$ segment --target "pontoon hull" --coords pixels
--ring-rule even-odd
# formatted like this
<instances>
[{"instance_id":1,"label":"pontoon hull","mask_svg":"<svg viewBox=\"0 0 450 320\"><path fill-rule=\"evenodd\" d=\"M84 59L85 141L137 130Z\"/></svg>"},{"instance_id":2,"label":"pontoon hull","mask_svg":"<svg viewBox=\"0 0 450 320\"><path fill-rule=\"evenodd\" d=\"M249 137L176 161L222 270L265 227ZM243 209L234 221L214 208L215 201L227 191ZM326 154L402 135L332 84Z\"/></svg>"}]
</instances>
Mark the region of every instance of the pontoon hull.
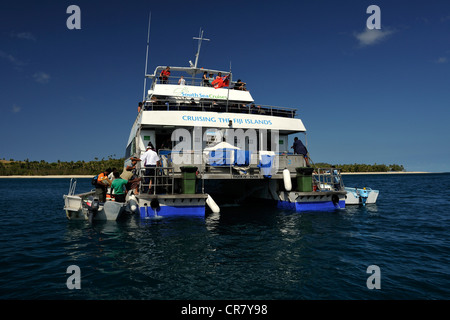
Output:
<instances>
[{"instance_id":1,"label":"pontoon hull","mask_svg":"<svg viewBox=\"0 0 450 320\"><path fill-rule=\"evenodd\" d=\"M329 191L327 192L279 192L279 199L277 205L277 207L281 209L294 210L298 212L315 211L331 211L345 209L346 202L345 201L345 192L339 191Z\"/></svg>"},{"instance_id":2,"label":"pontoon hull","mask_svg":"<svg viewBox=\"0 0 450 320\"><path fill-rule=\"evenodd\" d=\"M201 217L205 217L205 207L207 195L203 194L184 194L162 195L149 195L143 194L137 196L137 198L139 209L139 215L141 219L150 219L156 217L169 217L178 216Z\"/></svg>"}]
</instances>

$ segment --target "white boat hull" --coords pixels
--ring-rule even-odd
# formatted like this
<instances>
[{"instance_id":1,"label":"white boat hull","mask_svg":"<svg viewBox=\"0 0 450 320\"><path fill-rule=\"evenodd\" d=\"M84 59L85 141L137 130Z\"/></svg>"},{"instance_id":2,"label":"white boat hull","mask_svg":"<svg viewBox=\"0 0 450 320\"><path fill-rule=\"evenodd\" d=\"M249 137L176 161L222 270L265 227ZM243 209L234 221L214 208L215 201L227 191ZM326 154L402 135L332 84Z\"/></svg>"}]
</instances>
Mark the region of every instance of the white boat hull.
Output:
<instances>
[{"instance_id":1,"label":"white boat hull","mask_svg":"<svg viewBox=\"0 0 450 320\"><path fill-rule=\"evenodd\" d=\"M134 213L132 201L131 199L125 203L121 203L113 201L107 201L104 203L100 203L97 210L89 210L93 199L88 199L93 194L89 193L78 195L64 195L65 205L64 210L66 211L66 215L69 220L90 220L90 216L92 216L91 220L108 221L113 221L118 219L123 214L130 213Z\"/></svg>"},{"instance_id":2,"label":"white boat hull","mask_svg":"<svg viewBox=\"0 0 450 320\"><path fill-rule=\"evenodd\" d=\"M379 194L379 190L374 190L370 188L359 188L345 187L345 190L347 193L345 201L346 206L347 205L355 205L364 204L364 190L367 194L367 197L365 201L365 204L375 204L377 200Z\"/></svg>"}]
</instances>

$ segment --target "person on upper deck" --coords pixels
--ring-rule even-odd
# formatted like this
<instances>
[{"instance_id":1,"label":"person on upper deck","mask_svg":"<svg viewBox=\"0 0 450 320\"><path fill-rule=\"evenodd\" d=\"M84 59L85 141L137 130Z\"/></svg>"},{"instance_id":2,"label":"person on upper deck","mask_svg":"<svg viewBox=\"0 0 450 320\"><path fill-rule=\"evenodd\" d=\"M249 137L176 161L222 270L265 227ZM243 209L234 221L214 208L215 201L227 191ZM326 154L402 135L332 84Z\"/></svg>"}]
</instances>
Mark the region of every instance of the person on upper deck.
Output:
<instances>
[{"instance_id":1,"label":"person on upper deck","mask_svg":"<svg viewBox=\"0 0 450 320\"><path fill-rule=\"evenodd\" d=\"M212 83L213 87L217 89L218 88L220 88L225 87L229 85L229 82L230 74L226 75L227 76L222 77L221 72L219 72L217 77L216 78Z\"/></svg>"},{"instance_id":2,"label":"person on upper deck","mask_svg":"<svg viewBox=\"0 0 450 320\"><path fill-rule=\"evenodd\" d=\"M162 70L160 74L160 76L159 78L161 83L163 84L167 84L168 82L168 78L170 75L170 67L168 66L167 65L166 69Z\"/></svg>"},{"instance_id":3,"label":"person on upper deck","mask_svg":"<svg viewBox=\"0 0 450 320\"><path fill-rule=\"evenodd\" d=\"M214 80L214 74L212 73L209 74L209 80L208 78L209 82L209 86L212 87L212 83Z\"/></svg>"},{"instance_id":4,"label":"person on upper deck","mask_svg":"<svg viewBox=\"0 0 450 320\"><path fill-rule=\"evenodd\" d=\"M238 90L247 91L245 87L246 83L242 82L241 79L238 79L233 88L233 89Z\"/></svg>"},{"instance_id":5,"label":"person on upper deck","mask_svg":"<svg viewBox=\"0 0 450 320\"><path fill-rule=\"evenodd\" d=\"M203 74L202 78L202 82L203 86L210 87L211 85L210 86L210 81L208 77L207 71L206 70Z\"/></svg>"},{"instance_id":6,"label":"person on upper deck","mask_svg":"<svg viewBox=\"0 0 450 320\"><path fill-rule=\"evenodd\" d=\"M303 156L306 162L306 165L309 166L308 157L307 155L308 153L307 149L302 142L302 141L296 137L295 136L293 145L294 146L290 147L294 149L294 154L298 154Z\"/></svg>"},{"instance_id":7,"label":"person on upper deck","mask_svg":"<svg viewBox=\"0 0 450 320\"><path fill-rule=\"evenodd\" d=\"M221 72L220 71L214 81L218 81L217 82L223 81ZM213 83L212 83L213 85L215 84Z\"/></svg>"},{"instance_id":8,"label":"person on upper deck","mask_svg":"<svg viewBox=\"0 0 450 320\"><path fill-rule=\"evenodd\" d=\"M178 82L179 85L185 85L185 80L183 76L181 76Z\"/></svg>"}]
</instances>

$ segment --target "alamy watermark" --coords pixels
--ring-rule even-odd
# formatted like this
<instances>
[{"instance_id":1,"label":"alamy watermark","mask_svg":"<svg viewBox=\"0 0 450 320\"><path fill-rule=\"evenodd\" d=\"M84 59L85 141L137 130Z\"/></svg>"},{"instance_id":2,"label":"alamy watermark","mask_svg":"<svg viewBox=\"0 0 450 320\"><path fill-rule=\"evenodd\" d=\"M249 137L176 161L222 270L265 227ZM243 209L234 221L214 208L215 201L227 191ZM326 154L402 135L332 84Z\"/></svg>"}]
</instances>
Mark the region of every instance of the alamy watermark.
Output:
<instances>
[{"instance_id":1,"label":"alamy watermark","mask_svg":"<svg viewBox=\"0 0 450 320\"><path fill-rule=\"evenodd\" d=\"M71 5L67 7L66 13L71 15L67 18L66 25L69 30L77 29L81 29L81 10L79 6L75 5Z\"/></svg>"},{"instance_id":2,"label":"alamy watermark","mask_svg":"<svg viewBox=\"0 0 450 320\"><path fill-rule=\"evenodd\" d=\"M371 15L367 20L366 24L367 28L371 30L376 29L381 29L381 10L379 6L375 5L371 5L367 8L366 12L367 14L371 14Z\"/></svg>"},{"instance_id":3,"label":"alamy watermark","mask_svg":"<svg viewBox=\"0 0 450 320\"><path fill-rule=\"evenodd\" d=\"M368 278L366 282L367 288L372 290L373 289L381 289L381 271L379 266L375 265L371 265L367 267L366 273L371 274Z\"/></svg>"},{"instance_id":4,"label":"alamy watermark","mask_svg":"<svg viewBox=\"0 0 450 320\"><path fill-rule=\"evenodd\" d=\"M204 159L204 151L208 151L208 148L203 149L204 144L211 141L212 136L214 139L209 151L214 151L215 157L223 159L233 156L235 158L238 165L249 164L257 164L263 159L255 157L245 157L245 151L249 155L256 154L261 151L265 152L271 162L271 167L273 171L278 170L279 164L278 157L274 156L279 154L280 135L278 130L258 129L236 129L230 128L226 129L208 128L205 130L201 126L196 126L192 131L182 128L176 129L172 132L171 141L175 144L172 149L171 158L172 162L177 165L200 165ZM242 157L238 157L234 152L244 152ZM214 149L214 147L225 141L221 148Z\"/></svg>"},{"instance_id":5,"label":"alamy watermark","mask_svg":"<svg viewBox=\"0 0 450 320\"><path fill-rule=\"evenodd\" d=\"M71 265L67 268L66 272L67 274L71 274L67 279L66 284L67 288L71 290L76 289L81 289L81 272L80 268L76 265Z\"/></svg>"}]
</instances>

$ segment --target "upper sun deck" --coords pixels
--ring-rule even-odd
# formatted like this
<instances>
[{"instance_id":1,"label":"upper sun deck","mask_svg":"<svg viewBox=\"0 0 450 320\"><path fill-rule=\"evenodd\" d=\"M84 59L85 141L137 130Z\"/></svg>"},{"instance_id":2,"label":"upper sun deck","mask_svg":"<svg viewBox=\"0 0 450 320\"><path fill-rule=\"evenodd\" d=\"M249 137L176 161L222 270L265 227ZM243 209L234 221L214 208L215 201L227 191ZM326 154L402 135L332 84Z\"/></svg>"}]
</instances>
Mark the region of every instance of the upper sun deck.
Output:
<instances>
[{"instance_id":1,"label":"upper sun deck","mask_svg":"<svg viewBox=\"0 0 450 320\"><path fill-rule=\"evenodd\" d=\"M160 66L155 69L154 74L146 77L153 79L153 82L148 92L148 96L164 96L172 98L178 98L199 101L200 99L221 100L227 100L237 102L243 102L250 103L254 101L249 91L243 86L241 91L236 88L237 79L233 79L232 73L224 71L210 69L179 67L170 67L170 76L163 78L160 75L167 67ZM215 83L214 81L218 75L229 80L227 83ZM208 80L203 79L205 74Z\"/></svg>"},{"instance_id":2,"label":"upper sun deck","mask_svg":"<svg viewBox=\"0 0 450 320\"><path fill-rule=\"evenodd\" d=\"M189 67L170 67L170 75L163 78L160 73L168 67L158 66L152 75L145 76L153 80L144 102L144 110L172 110L183 111L181 110L242 113L295 118L296 109L292 108L258 105L254 103L254 100L245 84L241 88L236 84L239 82L234 80L232 73L226 71ZM228 83L218 85L211 80L219 75L228 78ZM203 77L205 73L210 80L205 80Z\"/></svg>"}]
</instances>

